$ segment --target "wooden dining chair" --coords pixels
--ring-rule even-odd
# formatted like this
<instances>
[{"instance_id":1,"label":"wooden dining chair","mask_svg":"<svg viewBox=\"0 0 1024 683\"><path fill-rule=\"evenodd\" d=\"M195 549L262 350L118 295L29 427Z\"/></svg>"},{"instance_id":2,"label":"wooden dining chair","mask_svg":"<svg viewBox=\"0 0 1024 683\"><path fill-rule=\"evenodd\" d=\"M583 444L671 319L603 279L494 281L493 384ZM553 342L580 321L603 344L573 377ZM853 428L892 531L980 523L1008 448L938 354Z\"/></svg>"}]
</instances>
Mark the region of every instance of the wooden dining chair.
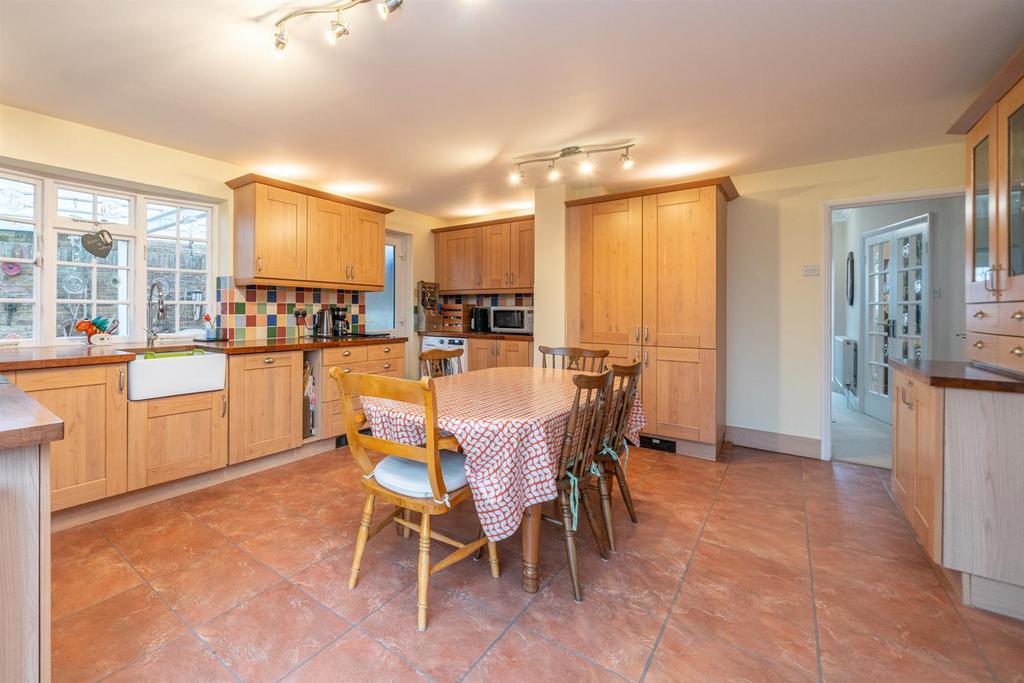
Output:
<instances>
[{"instance_id":1,"label":"wooden dining chair","mask_svg":"<svg viewBox=\"0 0 1024 683\"><path fill-rule=\"evenodd\" d=\"M601 473L597 478L606 538L610 550L615 550L609 479L616 479L631 520L634 524L638 521L626 478L625 467L628 457L629 448L626 437L630 417L635 405L643 363L637 361L628 365L612 365L613 387L608 403L609 408L604 437L599 445L595 458Z\"/></svg>"},{"instance_id":2,"label":"wooden dining chair","mask_svg":"<svg viewBox=\"0 0 1024 683\"><path fill-rule=\"evenodd\" d=\"M548 368L548 357L550 357L551 368L601 373L604 369L604 359L609 355L609 351L604 349L596 350L573 347L557 347L539 346L538 350L542 353L542 368Z\"/></svg>"},{"instance_id":3,"label":"wooden dining chair","mask_svg":"<svg viewBox=\"0 0 1024 683\"><path fill-rule=\"evenodd\" d=\"M422 375L433 378L462 372L462 363L463 349L432 349L420 352L419 357Z\"/></svg>"},{"instance_id":4,"label":"wooden dining chair","mask_svg":"<svg viewBox=\"0 0 1024 683\"><path fill-rule=\"evenodd\" d=\"M603 538L604 527L598 523L595 510L589 499L589 484L599 470L593 461L604 434L604 425L607 418L607 403L612 387L612 371L606 371L599 374L580 374L573 377L576 393L568 419L556 472L557 508L560 512L560 518L544 515L544 519L562 527L574 598L578 602L582 602L575 537L578 517L578 506L582 504L602 557L608 560L609 554Z\"/></svg>"},{"instance_id":5,"label":"wooden dining chair","mask_svg":"<svg viewBox=\"0 0 1024 683\"><path fill-rule=\"evenodd\" d=\"M417 626L420 631L426 630L429 576L474 553L478 548L487 545L492 577L500 576L496 544L483 536L465 544L431 529L432 517L445 514L461 503L472 499L465 470L464 456L454 450L457 446L453 437L441 437L437 425L436 398L433 379L425 376L418 381L366 374L343 374L340 368L332 368L330 375L339 385L346 432L351 452L363 474L362 484L366 497L355 547L348 588L354 589L358 583L361 560L367 541L392 522L419 533ZM366 414L354 404L357 397L375 397L423 406L426 444L415 446L383 439L362 432L367 426ZM451 546L456 549L431 567L430 562L431 539ZM375 500L395 505L394 509L371 528ZM382 453L386 456L374 465L366 450ZM404 515L405 511L421 514L419 525Z\"/></svg>"}]
</instances>

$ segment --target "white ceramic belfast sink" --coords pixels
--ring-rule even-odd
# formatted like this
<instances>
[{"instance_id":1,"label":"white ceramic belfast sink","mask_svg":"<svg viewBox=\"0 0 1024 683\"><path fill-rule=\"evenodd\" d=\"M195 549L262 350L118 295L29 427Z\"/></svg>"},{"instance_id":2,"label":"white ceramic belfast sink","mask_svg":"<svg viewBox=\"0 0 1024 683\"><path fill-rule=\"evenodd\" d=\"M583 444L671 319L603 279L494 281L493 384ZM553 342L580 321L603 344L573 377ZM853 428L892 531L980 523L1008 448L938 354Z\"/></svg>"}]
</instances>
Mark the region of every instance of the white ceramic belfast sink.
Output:
<instances>
[{"instance_id":1,"label":"white ceramic belfast sink","mask_svg":"<svg viewBox=\"0 0 1024 683\"><path fill-rule=\"evenodd\" d=\"M128 400L135 401L185 394L222 390L225 386L225 369L226 358L224 354L196 350L180 352L138 352L136 359L128 363Z\"/></svg>"}]
</instances>

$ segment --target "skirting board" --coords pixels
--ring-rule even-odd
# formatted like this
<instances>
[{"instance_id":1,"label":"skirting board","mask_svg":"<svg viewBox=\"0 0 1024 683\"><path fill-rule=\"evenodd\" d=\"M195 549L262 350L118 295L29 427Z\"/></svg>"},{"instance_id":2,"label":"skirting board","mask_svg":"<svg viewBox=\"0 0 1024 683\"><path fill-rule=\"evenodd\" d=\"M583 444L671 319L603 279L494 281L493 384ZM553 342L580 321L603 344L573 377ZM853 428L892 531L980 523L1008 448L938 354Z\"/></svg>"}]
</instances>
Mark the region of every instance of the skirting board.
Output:
<instances>
[{"instance_id":1,"label":"skirting board","mask_svg":"<svg viewBox=\"0 0 1024 683\"><path fill-rule=\"evenodd\" d=\"M171 498L310 457L336 448L334 437L306 444L297 448L208 472L111 497L53 513L51 517L51 531L58 531Z\"/></svg>"},{"instance_id":2,"label":"skirting board","mask_svg":"<svg viewBox=\"0 0 1024 683\"><path fill-rule=\"evenodd\" d=\"M733 426L726 426L725 439L738 446L787 454L816 459L821 459L821 443L820 439L791 435Z\"/></svg>"},{"instance_id":3,"label":"skirting board","mask_svg":"<svg viewBox=\"0 0 1024 683\"><path fill-rule=\"evenodd\" d=\"M1024 587L1014 585L966 573L962 574L963 582L963 600L964 604L1020 620L1024 620Z\"/></svg>"}]
</instances>

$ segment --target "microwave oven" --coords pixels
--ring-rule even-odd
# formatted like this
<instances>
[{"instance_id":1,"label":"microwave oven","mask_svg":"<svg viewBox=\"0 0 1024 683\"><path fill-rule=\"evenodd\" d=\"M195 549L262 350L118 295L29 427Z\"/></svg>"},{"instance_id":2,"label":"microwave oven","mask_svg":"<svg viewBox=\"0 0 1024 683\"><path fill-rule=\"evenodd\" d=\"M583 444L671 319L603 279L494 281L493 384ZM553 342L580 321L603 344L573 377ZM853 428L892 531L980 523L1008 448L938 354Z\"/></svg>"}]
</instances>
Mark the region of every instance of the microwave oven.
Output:
<instances>
[{"instance_id":1,"label":"microwave oven","mask_svg":"<svg viewBox=\"0 0 1024 683\"><path fill-rule=\"evenodd\" d=\"M519 334L532 334L534 325L534 313L532 307L510 307L492 306L490 310L490 331L494 333Z\"/></svg>"}]
</instances>

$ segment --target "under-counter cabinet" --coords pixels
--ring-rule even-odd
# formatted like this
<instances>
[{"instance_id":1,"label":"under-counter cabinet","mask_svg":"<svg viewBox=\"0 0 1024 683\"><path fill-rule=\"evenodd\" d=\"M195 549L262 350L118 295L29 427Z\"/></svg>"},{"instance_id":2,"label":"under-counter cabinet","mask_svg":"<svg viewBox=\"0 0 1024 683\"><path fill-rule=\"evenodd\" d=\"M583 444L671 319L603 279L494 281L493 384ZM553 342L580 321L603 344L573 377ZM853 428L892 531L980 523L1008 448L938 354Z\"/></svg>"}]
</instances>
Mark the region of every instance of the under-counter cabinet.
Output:
<instances>
[{"instance_id":1,"label":"under-counter cabinet","mask_svg":"<svg viewBox=\"0 0 1024 683\"><path fill-rule=\"evenodd\" d=\"M322 355L322 384L320 392L321 437L340 436L344 431L341 396L336 380L330 377L331 370L337 366L344 373L361 373L374 374L400 378L404 376L404 342L398 341L393 344L389 343L376 345L339 347L324 349Z\"/></svg>"},{"instance_id":2,"label":"under-counter cabinet","mask_svg":"<svg viewBox=\"0 0 1024 683\"><path fill-rule=\"evenodd\" d=\"M532 367L532 344L528 341L469 338L467 346L466 370L478 370L499 367Z\"/></svg>"},{"instance_id":3,"label":"under-counter cabinet","mask_svg":"<svg viewBox=\"0 0 1024 683\"><path fill-rule=\"evenodd\" d=\"M228 462L228 394L224 390L128 402L128 489L133 490L225 467Z\"/></svg>"},{"instance_id":4,"label":"under-counter cabinet","mask_svg":"<svg viewBox=\"0 0 1024 683\"><path fill-rule=\"evenodd\" d=\"M266 177L247 175L227 182L234 190L234 276L237 284L249 284L342 287L347 289L376 290L384 286L384 216L392 210Z\"/></svg>"},{"instance_id":5,"label":"under-counter cabinet","mask_svg":"<svg viewBox=\"0 0 1024 683\"><path fill-rule=\"evenodd\" d=\"M491 293L532 292L534 284L534 221L531 216L505 221L491 221L435 230L435 264L440 292L445 293L463 293L482 292Z\"/></svg>"},{"instance_id":6,"label":"under-counter cabinet","mask_svg":"<svg viewBox=\"0 0 1024 683\"><path fill-rule=\"evenodd\" d=\"M303 401L302 397L303 353L299 351L233 356L229 358L229 441L228 462L233 464L299 447L302 442L302 419Z\"/></svg>"},{"instance_id":7,"label":"under-counter cabinet","mask_svg":"<svg viewBox=\"0 0 1024 683\"><path fill-rule=\"evenodd\" d=\"M16 371L12 380L23 391L63 420L65 424L64 439L52 443L50 465L50 508L56 511L122 493L127 490L127 407L126 390L127 368L125 363L77 367Z\"/></svg>"}]
</instances>

